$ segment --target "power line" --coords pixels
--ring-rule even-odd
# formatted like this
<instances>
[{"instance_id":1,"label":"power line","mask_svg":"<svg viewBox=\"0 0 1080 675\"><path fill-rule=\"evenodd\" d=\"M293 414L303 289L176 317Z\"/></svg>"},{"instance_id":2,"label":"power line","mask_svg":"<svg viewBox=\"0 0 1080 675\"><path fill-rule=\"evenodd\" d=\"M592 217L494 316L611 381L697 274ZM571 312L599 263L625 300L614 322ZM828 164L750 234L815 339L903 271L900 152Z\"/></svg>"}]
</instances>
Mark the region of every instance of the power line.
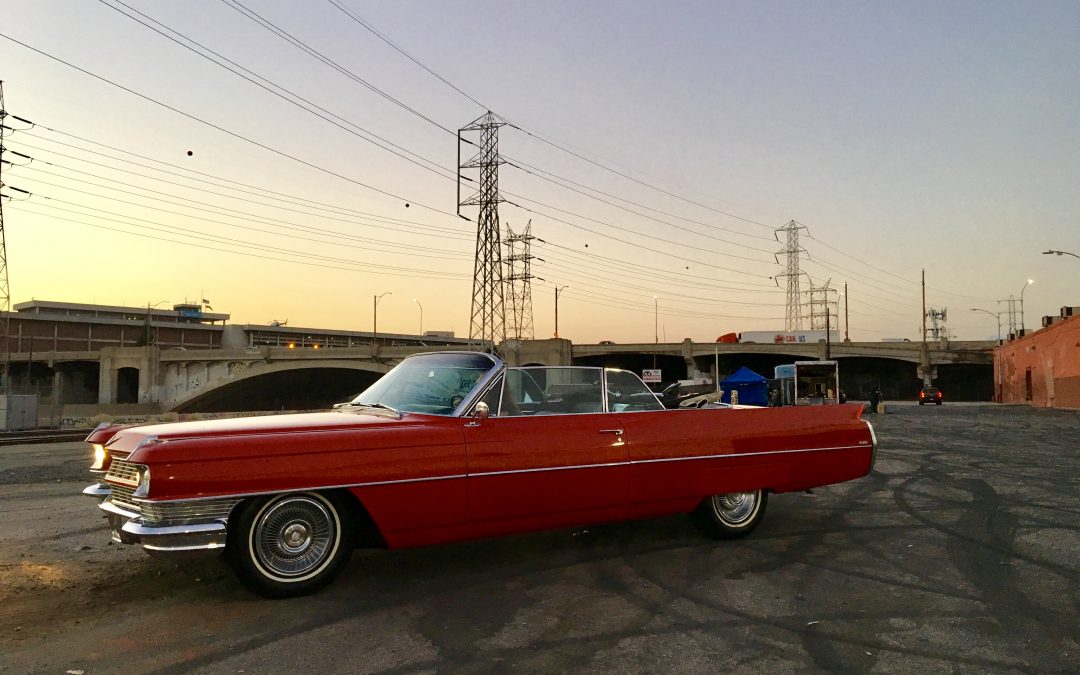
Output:
<instances>
[{"instance_id":1,"label":"power line","mask_svg":"<svg viewBox=\"0 0 1080 675\"><path fill-rule=\"evenodd\" d=\"M75 65L65 60L31 46L0 32L1 37L43 56L158 106L198 123L282 157L350 183L396 200L413 204L430 211L450 216L455 215L416 200L410 200L402 196L379 188L305 160L255 140L165 103Z\"/></svg>"},{"instance_id":2,"label":"power line","mask_svg":"<svg viewBox=\"0 0 1080 675\"><path fill-rule=\"evenodd\" d=\"M319 52L283 29L248 8L237 0L221 0L224 4L313 57L396 105L443 131L452 135L456 135L455 131L446 127L357 75L352 71Z\"/></svg>"},{"instance_id":3,"label":"power line","mask_svg":"<svg viewBox=\"0 0 1080 675\"><path fill-rule=\"evenodd\" d=\"M287 195L279 191L249 184L191 169L143 155L46 126L41 126L42 129L91 144L195 175L213 179L213 181L203 179L118 157L33 133L25 134L45 141L120 162L197 182L256 196L273 198L277 201L341 215L347 214L388 224L407 224L417 228L441 231L454 231L453 228L412 220L391 217L300 197L296 195ZM41 147L43 151L118 171L128 171ZM129 172L154 180L163 180L137 172ZM361 221L344 220L351 223L365 224ZM22 142L27 147L40 149L36 146ZM236 184L242 188L230 187Z\"/></svg>"},{"instance_id":4,"label":"power line","mask_svg":"<svg viewBox=\"0 0 1080 675\"><path fill-rule=\"evenodd\" d=\"M17 209L22 212L124 234L174 243L222 252L282 262L290 262L346 271L353 271L384 275L397 275L406 277L444 279L465 278L466 275L420 269L376 264L315 254L298 253L292 250L205 233L192 234L159 223L160 227L144 225L88 214L77 214L154 232L159 232L220 245L238 246L288 256L284 258L255 254L228 248L220 248L199 243L166 238L155 235L131 231L35 211L20 205ZM293 258L303 258L338 263L333 265L312 262L308 260L297 260ZM43 207L63 211L67 211L47 204L39 204ZM43 195L37 195L45 199L50 199Z\"/></svg>"},{"instance_id":5,"label":"power line","mask_svg":"<svg viewBox=\"0 0 1080 675\"><path fill-rule=\"evenodd\" d=\"M41 163L75 173L96 178L157 195L184 200L183 204L154 198L163 203L212 213L270 225L276 227L286 226L315 233L355 239L366 242L381 243L390 246L406 246L387 242L383 239L371 239L338 230L329 230L310 226L227 207L145 187L68 167L39 159ZM317 218L342 222L369 227L377 227L383 231L387 229L413 234L407 230L391 227L387 223L370 224L359 220L340 218L279 207L273 204L238 198L225 194L202 190L207 193L258 205L293 212L304 215L312 215ZM36 167L26 166L30 171L135 196L149 198L144 195L106 185L44 170ZM466 238L442 234L419 233L423 236L465 240ZM190 189L197 189L168 181L147 177L147 178ZM157 207L151 207L121 200L116 200L131 205L162 210ZM211 208L208 209L189 205L193 203ZM64 187L44 181L39 181L51 186ZM186 215L173 212L169 212L175 215ZM444 249L425 249L440 251ZM210 209L220 209L214 212ZM111 168L118 171L124 170ZM419 250L425 250L423 246Z\"/></svg>"},{"instance_id":6,"label":"power line","mask_svg":"<svg viewBox=\"0 0 1080 675\"><path fill-rule=\"evenodd\" d=\"M179 32L130 7L119 0L113 0L182 39L213 55L229 64L222 63L124 11L110 4L108 0L97 0L105 5L182 47L293 105L359 138L437 175L446 177L446 169L435 162L390 141L328 110L256 73ZM433 165L428 166L422 162ZM302 101L304 105L296 101Z\"/></svg>"},{"instance_id":7,"label":"power line","mask_svg":"<svg viewBox=\"0 0 1080 675\"><path fill-rule=\"evenodd\" d=\"M327 0L334 6L347 16L427 72L484 110L490 110L491 108L483 104L450 82L415 58L354 13L337 0Z\"/></svg>"},{"instance_id":8,"label":"power line","mask_svg":"<svg viewBox=\"0 0 1080 675\"><path fill-rule=\"evenodd\" d=\"M663 215L699 225L732 233L741 236L764 241L773 241L772 238L747 233L726 227L693 219L640 203L584 184L552 172L540 168L513 157L504 155L508 165L558 185L560 181L614 199ZM637 213L619 205L611 204L634 213ZM591 198L596 199L596 197L582 192ZM699 231L690 230L697 234L703 234ZM597 200L609 204L611 203L604 200Z\"/></svg>"}]
</instances>

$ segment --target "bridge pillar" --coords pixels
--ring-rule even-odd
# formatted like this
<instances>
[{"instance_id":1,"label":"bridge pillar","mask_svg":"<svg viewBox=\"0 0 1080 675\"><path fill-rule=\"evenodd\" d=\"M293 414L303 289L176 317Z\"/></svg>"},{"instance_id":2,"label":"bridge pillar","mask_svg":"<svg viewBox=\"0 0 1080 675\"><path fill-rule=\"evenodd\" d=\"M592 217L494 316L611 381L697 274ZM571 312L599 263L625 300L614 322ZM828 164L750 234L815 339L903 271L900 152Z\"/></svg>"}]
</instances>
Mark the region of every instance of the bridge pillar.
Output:
<instances>
[{"instance_id":1,"label":"bridge pillar","mask_svg":"<svg viewBox=\"0 0 1080 675\"><path fill-rule=\"evenodd\" d=\"M681 345L681 354L687 366L687 379L703 379L706 375L698 367L694 357L694 344L690 338L685 338Z\"/></svg>"},{"instance_id":2,"label":"bridge pillar","mask_svg":"<svg viewBox=\"0 0 1080 675\"><path fill-rule=\"evenodd\" d=\"M572 365L572 344L570 340L558 338L552 338L543 340L507 340L500 346L500 352L509 366L520 366L534 364L549 366L565 366Z\"/></svg>"}]
</instances>

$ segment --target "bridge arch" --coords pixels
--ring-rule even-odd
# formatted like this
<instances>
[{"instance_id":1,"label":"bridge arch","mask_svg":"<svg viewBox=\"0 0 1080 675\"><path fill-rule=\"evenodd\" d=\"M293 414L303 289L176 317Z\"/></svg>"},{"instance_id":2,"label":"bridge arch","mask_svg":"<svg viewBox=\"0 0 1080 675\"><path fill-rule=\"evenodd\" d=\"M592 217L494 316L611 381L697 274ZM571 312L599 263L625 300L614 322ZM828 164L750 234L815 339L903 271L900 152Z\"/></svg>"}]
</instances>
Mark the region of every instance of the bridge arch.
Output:
<instances>
[{"instance_id":1,"label":"bridge arch","mask_svg":"<svg viewBox=\"0 0 1080 675\"><path fill-rule=\"evenodd\" d=\"M339 360L328 360L315 363L293 362L279 362L229 363L219 369L223 373L172 401L171 408L174 412L232 412L258 410L304 410L328 408L335 403L348 400L375 382L391 368L393 364ZM177 372L180 377L189 378L188 368ZM204 368L205 372L212 372L212 368Z\"/></svg>"}]
</instances>

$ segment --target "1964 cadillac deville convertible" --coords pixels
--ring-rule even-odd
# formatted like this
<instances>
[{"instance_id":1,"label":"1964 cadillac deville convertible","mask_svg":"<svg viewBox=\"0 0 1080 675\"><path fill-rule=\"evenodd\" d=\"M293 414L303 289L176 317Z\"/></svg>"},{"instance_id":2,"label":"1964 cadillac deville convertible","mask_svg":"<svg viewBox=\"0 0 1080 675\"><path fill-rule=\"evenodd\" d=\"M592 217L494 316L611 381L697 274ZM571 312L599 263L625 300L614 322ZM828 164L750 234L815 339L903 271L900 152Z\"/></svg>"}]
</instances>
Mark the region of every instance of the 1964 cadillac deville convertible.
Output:
<instances>
[{"instance_id":1,"label":"1964 cadillac deville convertible","mask_svg":"<svg viewBox=\"0 0 1080 675\"><path fill-rule=\"evenodd\" d=\"M242 581L259 594L278 597L309 593L332 581L358 546L401 548L567 526L687 513L715 537L732 538L749 534L762 519L769 493L791 492L858 478L871 472L877 443L858 405L805 407L666 410L633 372L583 367L508 368L496 357L480 353L444 352L411 356L353 400L329 412L144 426L99 428L88 437L96 455L92 470L104 478L83 492L100 499L115 541L141 545L152 555L170 557L224 553Z\"/></svg>"}]
</instances>

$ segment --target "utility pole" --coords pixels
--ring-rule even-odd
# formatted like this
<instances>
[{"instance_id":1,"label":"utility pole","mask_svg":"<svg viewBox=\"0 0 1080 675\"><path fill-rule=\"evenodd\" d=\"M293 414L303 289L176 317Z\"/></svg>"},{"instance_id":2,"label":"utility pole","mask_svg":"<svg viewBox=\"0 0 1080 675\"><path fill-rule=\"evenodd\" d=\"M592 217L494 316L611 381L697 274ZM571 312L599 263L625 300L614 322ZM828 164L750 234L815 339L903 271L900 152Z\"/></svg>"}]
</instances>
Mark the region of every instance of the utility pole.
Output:
<instances>
[{"instance_id":1,"label":"utility pole","mask_svg":"<svg viewBox=\"0 0 1080 675\"><path fill-rule=\"evenodd\" d=\"M922 296L922 341L925 348L927 334L926 317L927 319L926 299L925 268L922 272L921 292Z\"/></svg>"},{"instance_id":2,"label":"utility pole","mask_svg":"<svg viewBox=\"0 0 1080 675\"><path fill-rule=\"evenodd\" d=\"M802 274L800 268L800 257L806 250L799 245L799 230L808 229L791 219L785 226L774 230L774 236L780 241L779 232L785 232L785 247L775 255L784 255L786 259L784 272L773 277L779 287L778 279L782 277L786 278L786 308L785 331L790 332L802 330L802 313L801 308L802 300L800 290L800 278Z\"/></svg>"},{"instance_id":3,"label":"utility pole","mask_svg":"<svg viewBox=\"0 0 1080 675\"><path fill-rule=\"evenodd\" d=\"M508 268L506 282L510 297L511 333L515 339L534 339L534 332L531 290L531 261L534 257L531 253L531 242L536 238L531 235L531 219L521 234L515 234L509 223L506 225L507 237L505 244L507 248L507 257L505 261Z\"/></svg>"},{"instance_id":4,"label":"utility pole","mask_svg":"<svg viewBox=\"0 0 1080 675\"><path fill-rule=\"evenodd\" d=\"M849 305L848 286L847 282L844 283L844 313L845 337L844 339L845 343L850 342L849 333L849 318L848 309Z\"/></svg>"},{"instance_id":5,"label":"utility pole","mask_svg":"<svg viewBox=\"0 0 1080 675\"><path fill-rule=\"evenodd\" d=\"M927 341L927 330L926 321L927 317L926 304L926 296L925 269L922 269L921 293L922 295L922 330L921 361L920 368L923 386L931 385L931 376L929 351Z\"/></svg>"},{"instance_id":6,"label":"utility pole","mask_svg":"<svg viewBox=\"0 0 1080 675\"><path fill-rule=\"evenodd\" d=\"M469 338L481 342L490 341L495 349L505 340L506 333L503 267L498 210L498 203L503 201L498 189L498 166L504 162L498 151L498 127L505 125L505 121L489 111L458 131L458 216L463 217L460 209L464 206L478 206L477 231ZM465 199L461 198L462 181L476 182L461 173L467 169L479 169L479 188ZM466 161L461 162L461 150L463 142L480 149ZM468 132L480 132L480 141L478 145L464 139L462 135Z\"/></svg>"},{"instance_id":7,"label":"utility pole","mask_svg":"<svg viewBox=\"0 0 1080 675\"><path fill-rule=\"evenodd\" d=\"M10 327L10 315L11 308L6 246L6 235L4 227L3 210L3 199L11 199L6 195L0 194L0 309L3 313L2 325L4 346L3 373L3 389L4 395L10 393L10 347L9 343ZM4 149L3 140L12 130L6 125L7 112L5 107L3 89L3 81L0 79L0 190L4 187L2 176L2 167L7 162L3 158Z\"/></svg>"},{"instance_id":8,"label":"utility pole","mask_svg":"<svg viewBox=\"0 0 1080 675\"><path fill-rule=\"evenodd\" d=\"M556 285L554 297L555 301L554 308L554 319L555 324L554 337L559 338L558 323L558 302L560 293L571 286L561 286Z\"/></svg>"},{"instance_id":9,"label":"utility pole","mask_svg":"<svg viewBox=\"0 0 1080 675\"><path fill-rule=\"evenodd\" d=\"M831 356L830 315L830 310L827 302L825 308L825 323L826 339L825 360L830 360Z\"/></svg>"}]
</instances>

